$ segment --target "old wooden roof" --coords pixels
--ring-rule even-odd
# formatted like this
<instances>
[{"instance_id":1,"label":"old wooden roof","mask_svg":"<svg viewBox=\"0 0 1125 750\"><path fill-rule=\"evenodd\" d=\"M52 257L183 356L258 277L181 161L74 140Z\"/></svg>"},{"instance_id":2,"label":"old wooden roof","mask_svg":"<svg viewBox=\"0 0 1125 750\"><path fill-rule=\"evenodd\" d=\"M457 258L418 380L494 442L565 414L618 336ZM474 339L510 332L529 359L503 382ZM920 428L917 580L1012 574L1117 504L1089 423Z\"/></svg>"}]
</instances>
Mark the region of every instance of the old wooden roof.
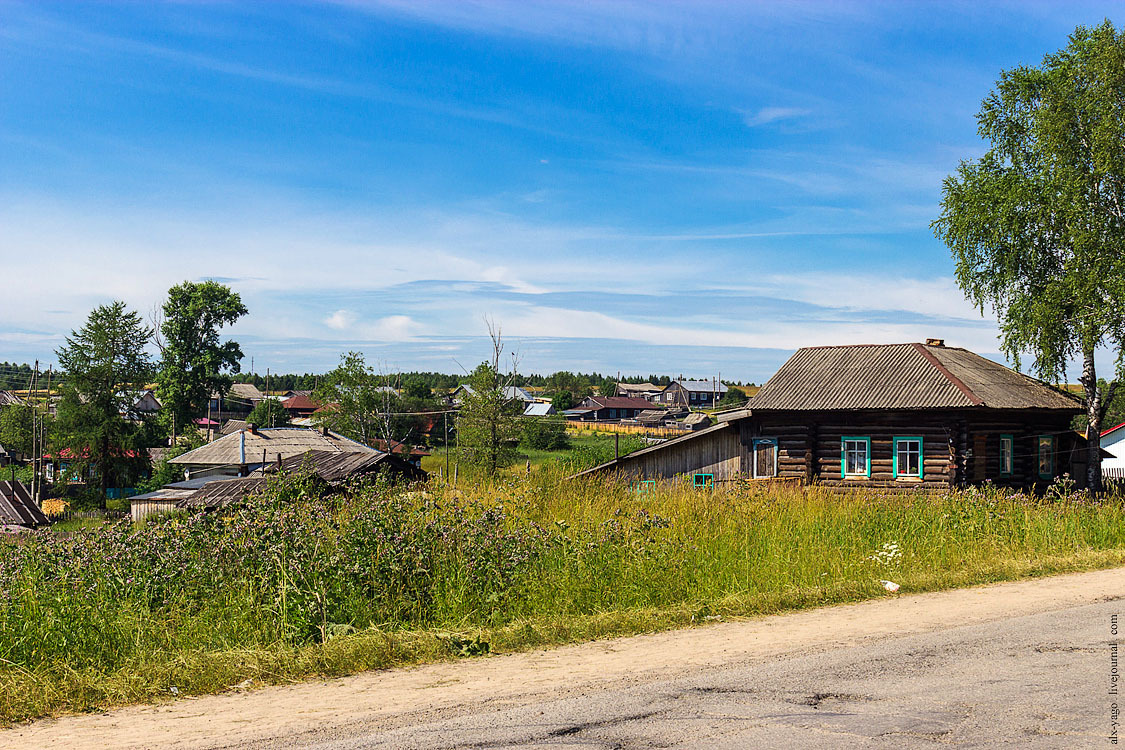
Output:
<instances>
[{"instance_id":1,"label":"old wooden roof","mask_svg":"<svg viewBox=\"0 0 1125 750\"><path fill-rule=\"evenodd\" d=\"M49 520L33 500L30 491L26 485L19 481L0 481L0 525L9 525L33 527L49 524Z\"/></svg>"},{"instance_id":2,"label":"old wooden roof","mask_svg":"<svg viewBox=\"0 0 1125 750\"><path fill-rule=\"evenodd\" d=\"M908 344L812 347L799 349L748 403L749 411L786 410L918 409L976 407L1023 409L1077 410L1081 407L1076 399L1041 382L964 349L912 343Z\"/></svg>"},{"instance_id":3,"label":"old wooden roof","mask_svg":"<svg viewBox=\"0 0 1125 750\"><path fill-rule=\"evenodd\" d=\"M233 479L219 480L210 482L189 496L178 501L177 506L183 508L205 509L222 508L235 503L239 503L249 496L262 491L268 486L269 479L265 477L250 477Z\"/></svg>"},{"instance_id":4,"label":"old wooden roof","mask_svg":"<svg viewBox=\"0 0 1125 750\"><path fill-rule=\"evenodd\" d=\"M298 455L283 459L280 467L281 473L294 473L307 469L328 483L336 483L355 475L369 473L383 468L416 479L425 478L426 472L401 458L384 452L364 453L343 453L314 450ZM262 473L277 473L278 469L277 464L267 464L263 468Z\"/></svg>"},{"instance_id":5,"label":"old wooden roof","mask_svg":"<svg viewBox=\"0 0 1125 750\"><path fill-rule=\"evenodd\" d=\"M254 432L247 430L224 435L208 444L170 460L172 464L192 466L230 466L242 463L240 443L241 436L245 436L245 463L257 464L263 462L263 451L266 463L276 461L279 454L284 459L313 450L350 453L355 452L377 452L372 448L333 432L326 434L321 430L299 427L277 427L273 428L261 428Z\"/></svg>"}]
</instances>

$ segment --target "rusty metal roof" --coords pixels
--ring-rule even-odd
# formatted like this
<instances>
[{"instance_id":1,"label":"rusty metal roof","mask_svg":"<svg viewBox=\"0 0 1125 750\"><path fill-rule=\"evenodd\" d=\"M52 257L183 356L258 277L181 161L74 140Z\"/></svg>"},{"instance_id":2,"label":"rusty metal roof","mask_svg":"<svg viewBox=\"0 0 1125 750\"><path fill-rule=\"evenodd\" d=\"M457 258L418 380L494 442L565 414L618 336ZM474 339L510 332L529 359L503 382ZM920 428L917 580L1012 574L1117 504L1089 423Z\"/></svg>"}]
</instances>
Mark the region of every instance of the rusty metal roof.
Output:
<instances>
[{"instance_id":1,"label":"rusty metal roof","mask_svg":"<svg viewBox=\"0 0 1125 750\"><path fill-rule=\"evenodd\" d=\"M749 402L751 412L773 410L929 409L984 406L989 408L1078 410L1080 406L1077 400L1041 382L964 349L911 343L907 344L812 347L799 349Z\"/></svg>"},{"instance_id":2,"label":"rusty metal roof","mask_svg":"<svg viewBox=\"0 0 1125 750\"><path fill-rule=\"evenodd\" d=\"M49 520L34 501L30 491L24 483L19 481L0 481L0 525L11 525L31 527L49 524Z\"/></svg>"}]
</instances>

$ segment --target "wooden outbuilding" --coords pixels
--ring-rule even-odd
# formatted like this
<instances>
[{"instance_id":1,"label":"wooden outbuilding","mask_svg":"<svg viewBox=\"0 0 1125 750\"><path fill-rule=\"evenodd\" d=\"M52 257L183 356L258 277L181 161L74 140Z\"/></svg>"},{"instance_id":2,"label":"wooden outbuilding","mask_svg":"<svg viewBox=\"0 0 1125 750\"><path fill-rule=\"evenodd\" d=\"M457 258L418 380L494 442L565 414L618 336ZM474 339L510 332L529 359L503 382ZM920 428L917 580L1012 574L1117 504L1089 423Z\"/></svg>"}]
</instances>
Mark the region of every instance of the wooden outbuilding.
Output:
<instances>
[{"instance_id":1,"label":"wooden outbuilding","mask_svg":"<svg viewBox=\"0 0 1125 750\"><path fill-rule=\"evenodd\" d=\"M1083 410L1072 395L968 351L931 340L925 344L837 346L802 348L763 386L746 408L719 415L720 423L697 433L637 452L595 468L585 473L618 472L646 479L692 476L697 484L744 478L781 478L840 487L875 487L899 489L946 488L989 481L1001 486L1042 487L1066 472L1081 483L1085 475L1085 441L1069 427L1073 418Z\"/></svg>"}]
</instances>

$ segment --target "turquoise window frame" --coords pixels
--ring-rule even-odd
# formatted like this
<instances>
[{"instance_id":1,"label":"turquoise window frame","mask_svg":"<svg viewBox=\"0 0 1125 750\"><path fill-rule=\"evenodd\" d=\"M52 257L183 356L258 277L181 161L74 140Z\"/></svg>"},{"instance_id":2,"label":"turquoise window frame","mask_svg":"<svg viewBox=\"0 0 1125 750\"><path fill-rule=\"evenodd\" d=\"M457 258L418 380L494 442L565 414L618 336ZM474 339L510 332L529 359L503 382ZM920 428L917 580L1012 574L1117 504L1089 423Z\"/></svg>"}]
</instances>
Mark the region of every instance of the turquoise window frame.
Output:
<instances>
[{"instance_id":1,"label":"turquoise window frame","mask_svg":"<svg viewBox=\"0 0 1125 750\"><path fill-rule=\"evenodd\" d=\"M841 478L871 477L872 462L871 447L871 438L868 436L843 436L841 439ZM866 442L866 473L847 474L846 452L846 448L847 442Z\"/></svg>"},{"instance_id":2,"label":"turquoise window frame","mask_svg":"<svg viewBox=\"0 0 1125 750\"><path fill-rule=\"evenodd\" d=\"M1056 441L1054 435L1039 435L1036 440L1036 459L1038 475L1040 479L1053 479L1055 474L1055 463ZM1042 471L1042 448L1044 439L1049 442L1049 468L1047 472Z\"/></svg>"},{"instance_id":3,"label":"turquoise window frame","mask_svg":"<svg viewBox=\"0 0 1125 750\"><path fill-rule=\"evenodd\" d=\"M779 440L776 438L758 438L752 440L752 450L751 454L752 458L751 474L752 478L759 478L757 474L757 463L756 459L757 447L762 444L768 444L773 446L774 458L774 473L771 477L777 477L779 474L779 467L778 463L779 455Z\"/></svg>"},{"instance_id":4,"label":"turquoise window frame","mask_svg":"<svg viewBox=\"0 0 1125 750\"><path fill-rule=\"evenodd\" d=\"M637 482L634 486L634 490L637 494L646 495L655 491L656 481L651 479L649 480L642 480Z\"/></svg>"},{"instance_id":5,"label":"turquoise window frame","mask_svg":"<svg viewBox=\"0 0 1125 750\"><path fill-rule=\"evenodd\" d=\"M1014 435L1010 434L1000 434L1000 455L999 476L1003 478L1011 477L1014 472L1014 459L1015 455L1014 448L1015 446ZM1008 447L1008 466L1005 471L1004 450L1005 441L1007 441Z\"/></svg>"},{"instance_id":6,"label":"turquoise window frame","mask_svg":"<svg viewBox=\"0 0 1125 750\"><path fill-rule=\"evenodd\" d=\"M695 473L693 476L693 487L696 488L708 489L713 488L714 481L714 477L713 473Z\"/></svg>"},{"instance_id":7,"label":"turquoise window frame","mask_svg":"<svg viewBox=\"0 0 1125 750\"><path fill-rule=\"evenodd\" d=\"M922 436L894 436L892 442L892 454L893 474L894 478L907 477L921 479L924 475L924 445ZM918 473L914 474L909 474L900 472L899 467L899 444L902 442L918 442Z\"/></svg>"}]
</instances>

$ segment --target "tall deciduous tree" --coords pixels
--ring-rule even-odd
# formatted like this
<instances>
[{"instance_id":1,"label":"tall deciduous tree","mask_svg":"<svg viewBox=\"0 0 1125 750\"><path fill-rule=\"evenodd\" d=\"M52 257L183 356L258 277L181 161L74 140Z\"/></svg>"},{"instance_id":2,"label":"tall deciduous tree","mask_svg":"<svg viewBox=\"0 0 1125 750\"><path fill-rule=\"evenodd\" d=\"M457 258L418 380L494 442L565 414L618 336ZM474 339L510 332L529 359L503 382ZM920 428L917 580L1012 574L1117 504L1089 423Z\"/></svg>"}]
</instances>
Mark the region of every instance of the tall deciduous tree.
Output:
<instances>
[{"instance_id":1,"label":"tall deciduous tree","mask_svg":"<svg viewBox=\"0 0 1125 750\"><path fill-rule=\"evenodd\" d=\"M1003 352L1019 366L1021 352L1033 354L1035 371L1044 379L1064 378L1067 359L1081 358L1089 441L1088 485L1097 490L1101 485L1098 434L1117 382L1100 389L1095 366L1095 350L1106 345L1116 351L1119 378L1125 350L1125 38L1108 21L1095 28L1078 27L1065 49L1045 57L1040 67L1020 67L1002 73L996 87L984 101L977 117L980 134L991 146L979 160L962 162L956 174L944 180L941 216L934 222L935 233L952 249L959 286L978 307L992 306L1000 321Z\"/></svg>"},{"instance_id":2,"label":"tall deciduous tree","mask_svg":"<svg viewBox=\"0 0 1125 750\"><path fill-rule=\"evenodd\" d=\"M92 311L85 325L67 337L65 346L55 352L66 375L56 422L58 447L68 449L74 466L80 470L93 467L99 481L103 506L110 480L118 483L132 478L148 459L142 453L146 446L143 416L136 412L137 390L152 374L151 360L145 349L152 333L137 313L128 310L123 302L116 301Z\"/></svg>"},{"instance_id":3,"label":"tall deciduous tree","mask_svg":"<svg viewBox=\"0 0 1125 750\"><path fill-rule=\"evenodd\" d=\"M243 352L235 341L220 341L219 331L248 313L238 294L227 287L214 281L185 282L171 288L163 308L157 341L162 353L158 383L163 419L173 432L180 431L204 410L213 391L223 395L229 390L232 380L229 373L238 373Z\"/></svg>"}]
</instances>

